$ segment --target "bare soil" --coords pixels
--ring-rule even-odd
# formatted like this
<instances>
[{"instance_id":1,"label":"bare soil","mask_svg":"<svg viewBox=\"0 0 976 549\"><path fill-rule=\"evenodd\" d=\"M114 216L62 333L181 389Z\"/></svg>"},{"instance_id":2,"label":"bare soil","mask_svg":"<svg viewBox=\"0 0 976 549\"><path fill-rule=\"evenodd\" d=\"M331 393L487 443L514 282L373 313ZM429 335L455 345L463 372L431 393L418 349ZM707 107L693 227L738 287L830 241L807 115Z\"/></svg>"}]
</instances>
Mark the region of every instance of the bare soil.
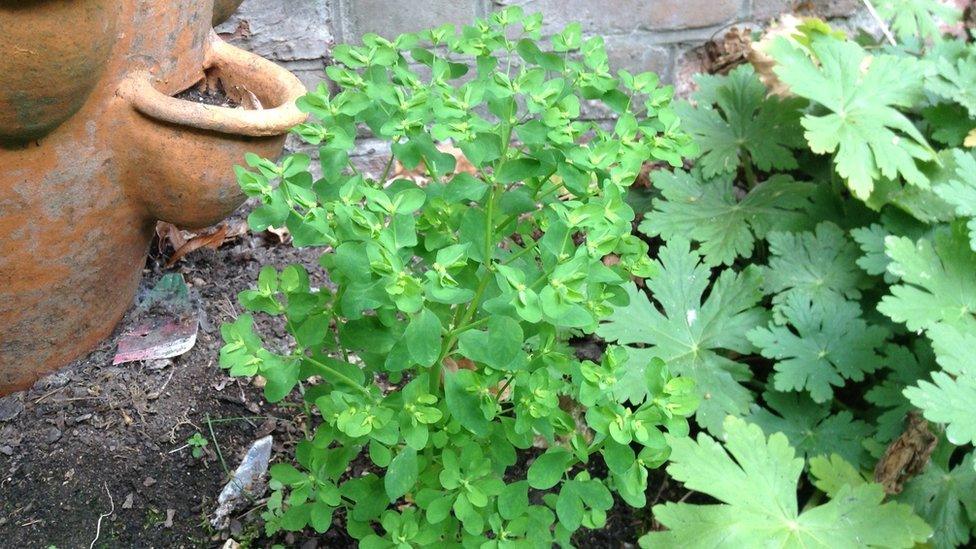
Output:
<instances>
[{"instance_id":1,"label":"bare soil","mask_svg":"<svg viewBox=\"0 0 976 549\"><path fill-rule=\"evenodd\" d=\"M274 460L288 455L301 433L302 416L295 405L268 406L255 385L227 376L216 363L221 342L218 326L240 314L235 295L253 286L262 265L282 266L299 262L311 267L317 263L318 250L299 250L280 244L275 234L246 234L216 251L204 249L191 253L172 270L183 273L202 318L196 347L179 358L111 365L119 335L132 323L132 314L94 352L57 373L42 379L31 389L0 400L0 548L156 548L221 547L229 536L250 547L268 547L275 543L304 548L356 546L339 525L324 536L286 535L272 540L262 537L260 501L236 514L229 531L215 532L208 524L219 491L252 442L268 433L275 436ZM631 548L637 537L651 526L648 510L635 510L618 501L604 530L580 532L575 539L580 548ZM686 497L686 491L666 478L663 471L652 471L647 501L659 502ZM149 291L163 274L166 257L153 245L141 291ZM211 440L202 459L193 458L186 440L197 432ZM269 342L286 336L280 326L264 324L258 326ZM600 352L592 342L582 342L587 354Z\"/></svg>"}]
</instances>

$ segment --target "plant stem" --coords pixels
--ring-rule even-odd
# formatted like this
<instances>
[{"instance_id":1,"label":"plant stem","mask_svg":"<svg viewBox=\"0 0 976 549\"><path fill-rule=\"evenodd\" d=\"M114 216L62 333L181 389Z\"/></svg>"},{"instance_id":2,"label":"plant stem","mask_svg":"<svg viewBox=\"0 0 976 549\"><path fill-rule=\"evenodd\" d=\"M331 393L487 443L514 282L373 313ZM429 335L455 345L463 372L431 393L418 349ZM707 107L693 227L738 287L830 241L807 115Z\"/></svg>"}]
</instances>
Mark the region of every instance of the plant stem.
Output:
<instances>
[{"instance_id":1,"label":"plant stem","mask_svg":"<svg viewBox=\"0 0 976 549\"><path fill-rule=\"evenodd\" d=\"M385 186L385 183L390 173L395 160L395 156L391 147L391 152L390 157L386 165L379 181L378 181L381 187ZM394 139L393 145L400 143L400 136Z\"/></svg>"},{"instance_id":2,"label":"plant stem","mask_svg":"<svg viewBox=\"0 0 976 549\"><path fill-rule=\"evenodd\" d=\"M436 394L440 386L440 380L443 369L443 361L449 355L455 344L459 334L464 330L458 330L457 327L462 326L466 326L478 308L481 299L492 277L492 272L486 272L482 278L477 289L474 297L460 319L452 324L448 337L446 337L439 356L432 369L429 385L431 394Z\"/></svg>"},{"instance_id":3,"label":"plant stem","mask_svg":"<svg viewBox=\"0 0 976 549\"><path fill-rule=\"evenodd\" d=\"M489 194L487 201L485 229L484 264L490 273L494 270L492 266L493 255L494 229L493 221L494 213L494 206L496 195L496 184L492 182L492 188Z\"/></svg>"},{"instance_id":4,"label":"plant stem","mask_svg":"<svg viewBox=\"0 0 976 549\"><path fill-rule=\"evenodd\" d=\"M385 186L386 181L392 168L395 158L393 154L391 153L390 157L378 182L381 188Z\"/></svg>"},{"instance_id":5,"label":"plant stem","mask_svg":"<svg viewBox=\"0 0 976 549\"><path fill-rule=\"evenodd\" d=\"M484 325L489 321L489 317L485 317L450 331L447 334L448 337L462 333L471 329L477 328Z\"/></svg>"},{"instance_id":6,"label":"plant stem","mask_svg":"<svg viewBox=\"0 0 976 549\"><path fill-rule=\"evenodd\" d=\"M313 358L303 354L302 358L322 369L335 379L330 379L333 383L337 381L341 381L350 387L355 389L375 403L375 397L364 387L347 376L336 370Z\"/></svg>"},{"instance_id":7,"label":"plant stem","mask_svg":"<svg viewBox=\"0 0 976 549\"><path fill-rule=\"evenodd\" d=\"M534 241L530 244L526 244L522 249L515 253L507 257L500 265L507 265L513 262L526 254L531 251L535 249L536 242Z\"/></svg>"},{"instance_id":8,"label":"plant stem","mask_svg":"<svg viewBox=\"0 0 976 549\"><path fill-rule=\"evenodd\" d=\"M757 178L752 165L751 155L747 151L743 150L740 156L747 185L747 188L750 190L756 186L757 182Z\"/></svg>"},{"instance_id":9,"label":"plant stem","mask_svg":"<svg viewBox=\"0 0 976 549\"><path fill-rule=\"evenodd\" d=\"M210 435L214 445L217 454L220 461L225 474L229 476L230 474L223 456L218 442L216 438L212 423L208 412L206 415L206 420Z\"/></svg>"},{"instance_id":10,"label":"plant stem","mask_svg":"<svg viewBox=\"0 0 976 549\"><path fill-rule=\"evenodd\" d=\"M311 409L305 397L305 388L303 383L299 381L298 385L304 411L306 418L302 425L303 432L307 440L311 440L312 437L308 427L312 417Z\"/></svg>"}]
</instances>

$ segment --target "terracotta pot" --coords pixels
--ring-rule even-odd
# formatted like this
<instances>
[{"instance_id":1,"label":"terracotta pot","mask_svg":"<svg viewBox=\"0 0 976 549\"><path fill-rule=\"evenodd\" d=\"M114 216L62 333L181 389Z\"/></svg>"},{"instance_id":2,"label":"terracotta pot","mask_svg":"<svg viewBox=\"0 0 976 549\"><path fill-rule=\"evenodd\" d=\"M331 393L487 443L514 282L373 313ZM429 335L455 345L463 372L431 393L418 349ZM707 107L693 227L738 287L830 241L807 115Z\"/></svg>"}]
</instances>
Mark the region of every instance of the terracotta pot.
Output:
<instances>
[{"instance_id":1,"label":"terracotta pot","mask_svg":"<svg viewBox=\"0 0 976 549\"><path fill-rule=\"evenodd\" d=\"M115 30L118 14L115 0L0 0L0 122L0 142L22 142L42 137L69 118L80 108L98 80L117 38Z\"/></svg>"},{"instance_id":2,"label":"terracotta pot","mask_svg":"<svg viewBox=\"0 0 976 549\"><path fill-rule=\"evenodd\" d=\"M223 43L210 29L213 0L117 0L119 34L100 74L77 113L39 139L0 150L0 395L29 386L34 380L84 354L111 331L130 304L139 281L156 220L164 220L189 228L216 223L243 202L232 168L249 150L271 158L280 153L286 132L305 117L293 104L306 90L295 77L277 65ZM233 109L180 100L172 96L199 83L205 76L229 89L240 87L256 95L264 110ZM0 30L8 27L7 11L0 10ZM48 0L53 4L90 3L83 0ZM0 60L9 53L0 48Z\"/></svg>"},{"instance_id":3,"label":"terracotta pot","mask_svg":"<svg viewBox=\"0 0 976 549\"><path fill-rule=\"evenodd\" d=\"M238 8L243 2L243 0L216 0L215 2L213 16L213 26L216 26L226 21Z\"/></svg>"}]
</instances>

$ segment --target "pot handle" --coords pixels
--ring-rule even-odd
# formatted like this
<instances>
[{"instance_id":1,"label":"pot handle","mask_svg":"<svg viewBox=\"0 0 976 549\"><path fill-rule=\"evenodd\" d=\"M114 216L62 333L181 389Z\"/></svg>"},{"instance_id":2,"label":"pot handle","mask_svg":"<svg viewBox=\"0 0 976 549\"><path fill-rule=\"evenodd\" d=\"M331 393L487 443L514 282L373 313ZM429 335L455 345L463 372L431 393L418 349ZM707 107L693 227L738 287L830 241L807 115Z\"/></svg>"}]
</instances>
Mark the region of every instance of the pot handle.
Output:
<instances>
[{"instance_id":1,"label":"pot handle","mask_svg":"<svg viewBox=\"0 0 976 549\"><path fill-rule=\"evenodd\" d=\"M139 112L151 118L177 125L227 134L253 137L282 135L307 119L307 115L299 110L294 101L307 93L305 86L286 69L259 56L229 45L211 32L205 68L214 70L220 78L242 83L258 97L266 100L276 107L262 110L249 110L208 105L171 97L157 90L153 85L154 76L147 71L139 71L131 74L123 80L117 94L125 99Z\"/></svg>"}]
</instances>

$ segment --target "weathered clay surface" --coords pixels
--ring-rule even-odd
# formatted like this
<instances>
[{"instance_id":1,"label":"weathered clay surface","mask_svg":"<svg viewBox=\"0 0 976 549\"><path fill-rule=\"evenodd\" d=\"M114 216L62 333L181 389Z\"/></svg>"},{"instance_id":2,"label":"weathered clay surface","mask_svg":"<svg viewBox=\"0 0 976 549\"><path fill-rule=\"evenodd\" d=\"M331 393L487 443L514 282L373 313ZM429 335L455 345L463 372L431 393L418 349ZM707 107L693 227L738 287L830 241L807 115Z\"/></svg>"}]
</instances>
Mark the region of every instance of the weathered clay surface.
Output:
<instances>
[{"instance_id":1,"label":"weathered clay surface","mask_svg":"<svg viewBox=\"0 0 976 549\"><path fill-rule=\"evenodd\" d=\"M0 124L0 142L25 141L41 137L73 115L81 106L98 80L117 37L115 29L118 15L114 0L85 0L63 1L41 0L0 0Z\"/></svg>"},{"instance_id":2,"label":"weathered clay surface","mask_svg":"<svg viewBox=\"0 0 976 549\"><path fill-rule=\"evenodd\" d=\"M216 26L227 20L237 9L244 0L215 0L212 25Z\"/></svg>"},{"instance_id":3,"label":"weathered clay surface","mask_svg":"<svg viewBox=\"0 0 976 549\"><path fill-rule=\"evenodd\" d=\"M194 228L217 222L243 202L231 169L249 150L270 157L280 152L287 129L304 119L293 103L305 90L291 74L272 63L226 45L210 31L215 0L40 0L24 1L0 0L0 127L15 119L35 133L30 141L0 144L0 395L28 386L39 376L74 359L110 333L130 302L139 280L155 220L159 219ZM99 71L92 69L83 92L60 82L73 68L36 67L34 83L5 69L13 48L31 43L43 52L47 35L40 27L29 40L11 44L4 32L29 20L70 30L89 21L90 11L67 9L77 3L93 10L110 5L111 18L117 16L117 29L103 27L109 49ZM230 109L177 100L169 97L198 83L206 73L220 78L225 86L242 86L257 96L265 110ZM54 120L43 107L14 117L3 93L15 84L36 97L54 97L47 102L81 103L67 120ZM57 23L35 15L61 10Z\"/></svg>"}]
</instances>

